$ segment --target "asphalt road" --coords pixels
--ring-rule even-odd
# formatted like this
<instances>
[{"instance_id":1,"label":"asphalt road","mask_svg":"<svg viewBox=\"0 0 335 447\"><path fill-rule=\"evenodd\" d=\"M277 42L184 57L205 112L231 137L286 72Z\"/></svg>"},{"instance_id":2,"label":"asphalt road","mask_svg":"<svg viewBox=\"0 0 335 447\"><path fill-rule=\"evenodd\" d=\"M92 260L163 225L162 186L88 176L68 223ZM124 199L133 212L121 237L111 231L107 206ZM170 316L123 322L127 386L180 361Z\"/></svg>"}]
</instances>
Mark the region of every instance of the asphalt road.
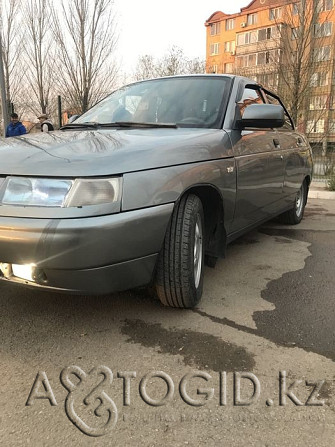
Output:
<instances>
[{"instance_id":1,"label":"asphalt road","mask_svg":"<svg viewBox=\"0 0 335 447\"><path fill-rule=\"evenodd\" d=\"M211 446L218 445L241 446L329 446L335 443L335 385L334 306L335 200L312 200L308 202L305 218L299 226L280 226L272 222L238 240L228 248L228 256L213 269L206 268L204 297L197 309L183 311L164 307L141 290L103 297L71 296L24 289L0 283L0 316L1 345L0 382L0 443L4 446L81 446L85 445L132 446Z\"/></svg>"}]
</instances>

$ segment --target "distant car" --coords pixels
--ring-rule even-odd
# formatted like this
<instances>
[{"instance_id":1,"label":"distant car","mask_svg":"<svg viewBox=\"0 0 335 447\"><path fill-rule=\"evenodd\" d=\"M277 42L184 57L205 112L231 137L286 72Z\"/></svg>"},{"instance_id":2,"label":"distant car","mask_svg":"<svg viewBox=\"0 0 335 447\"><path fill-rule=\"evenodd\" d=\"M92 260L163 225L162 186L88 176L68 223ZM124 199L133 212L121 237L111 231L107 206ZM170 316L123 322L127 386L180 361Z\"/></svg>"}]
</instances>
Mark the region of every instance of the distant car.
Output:
<instances>
[{"instance_id":1,"label":"distant car","mask_svg":"<svg viewBox=\"0 0 335 447\"><path fill-rule=\"evenodd\" d=\"M1 278L14 283L46 289L91 294L105 294L149 284L164 305L189 309L197 304L202 294L205 259L212 267L219 257L224 257L227 244L242 234L276 216L286 223L298 224L302 219L312 176L312 154L306 138L295 130L292 120L279 98L253 81L242 77L229 75L195 75L163 78L138 82L119 89L78 118L58 131L5 139L0 142L0 263Z\"/></svg>"}]
</instances>

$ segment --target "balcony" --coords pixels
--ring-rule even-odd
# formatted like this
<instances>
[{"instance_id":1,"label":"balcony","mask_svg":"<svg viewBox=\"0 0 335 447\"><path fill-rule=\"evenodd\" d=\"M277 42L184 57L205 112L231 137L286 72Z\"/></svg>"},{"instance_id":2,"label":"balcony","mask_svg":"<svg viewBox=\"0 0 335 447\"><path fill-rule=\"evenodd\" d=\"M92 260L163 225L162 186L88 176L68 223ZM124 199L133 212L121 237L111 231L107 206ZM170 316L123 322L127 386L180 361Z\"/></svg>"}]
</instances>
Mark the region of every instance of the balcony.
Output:
<instances>
[{"instance_id":1,"label":"balcony","mask_svg":"<svg viewBox=\"0 0 335 447\"><path fill-rule=\"evenodd\" d=\"M236 52L236 56L254 53L271 50L280 48L280 41L276 39L277 40L273 39L269 40L261 41L255 43L236 46L235 50Z\"/></svg>"}]
</instances>

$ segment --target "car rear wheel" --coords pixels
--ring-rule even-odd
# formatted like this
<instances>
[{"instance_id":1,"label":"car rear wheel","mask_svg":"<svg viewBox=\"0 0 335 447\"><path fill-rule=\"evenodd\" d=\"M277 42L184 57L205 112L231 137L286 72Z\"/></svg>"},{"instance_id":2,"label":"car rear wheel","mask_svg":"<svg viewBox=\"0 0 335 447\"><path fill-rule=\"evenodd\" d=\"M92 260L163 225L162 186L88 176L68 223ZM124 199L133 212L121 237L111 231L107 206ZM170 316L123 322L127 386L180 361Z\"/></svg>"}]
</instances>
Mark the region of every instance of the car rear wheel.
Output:
<instances>
[{"instance_id":1,"label":"car rear wheel","mask_svg":"<svg viewBox=\"0 0 335 447\"><path fill-rule=\"evenodd\" d=\"M305 207L307 200L307 195L308 191L306 181L304 180L299 190L296 195L294 204L292 208L281 215L280 216L280 220L282 223L294 225L300 223L303 217Z\"/></svg>"},{"instance_id":2,"label":"car rear wheel","mask_svg":"<svg viewBox=\"0 0 335 447\"><path fill-rule=\"evenodd\" d=\"M191 194L184 197L177 203L170 221L158 262L154 286L156 293L162 304L172 307L185 308L192 308L198 303L202 295L203 283L204 255L204 217L202 204L200 199L195 194Z\"/></svg>"}]
</instances>

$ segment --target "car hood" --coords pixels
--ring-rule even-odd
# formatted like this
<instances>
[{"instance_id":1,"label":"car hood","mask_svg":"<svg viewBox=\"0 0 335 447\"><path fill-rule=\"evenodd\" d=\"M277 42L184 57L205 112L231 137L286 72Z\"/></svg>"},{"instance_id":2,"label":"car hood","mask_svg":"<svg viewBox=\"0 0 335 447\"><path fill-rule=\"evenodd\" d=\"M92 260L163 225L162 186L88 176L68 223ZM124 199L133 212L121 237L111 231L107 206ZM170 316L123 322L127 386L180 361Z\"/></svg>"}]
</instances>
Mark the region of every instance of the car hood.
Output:
<instances>
[{"instance_id":1,"label":"car hood","mask_svg":"<svg viewBox=\"0 0 335 447\"><path fill-rule=\"evenodd\" d=\"M57 131L49 133L33 134L12 138L0 139L0 152L1 162L0 175L20 175L64 177L110 175L200 161L227 156L225 149L230 146L226 132L216 129L200 129L170 128L168 129L120 129L72 131Z\"/></svg>"}]
</instances>

